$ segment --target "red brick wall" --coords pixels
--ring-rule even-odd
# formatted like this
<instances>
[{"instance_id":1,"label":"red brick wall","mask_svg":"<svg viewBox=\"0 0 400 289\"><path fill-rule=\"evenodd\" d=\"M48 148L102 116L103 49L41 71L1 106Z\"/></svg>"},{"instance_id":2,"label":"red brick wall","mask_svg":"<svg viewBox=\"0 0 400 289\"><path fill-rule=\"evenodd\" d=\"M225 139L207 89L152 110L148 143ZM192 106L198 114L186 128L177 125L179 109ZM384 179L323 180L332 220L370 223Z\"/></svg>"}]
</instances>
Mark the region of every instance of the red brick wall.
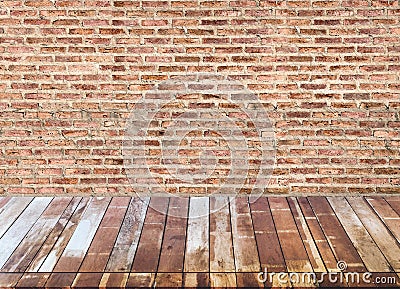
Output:
<instances>
[{"instance_id":1,"label":"red brick wall","mask_svg":"<svg viewBox=\"0 0 400 289\"><path fill-rule=\"evenodd\" d=\"M179 76L201 72L227 76L239 81L259 98L268 113L276 139L276 165L266 192L275 193L337 194L346 193L400 193L399 143L400 11L399 2L394 0L324 1L281 1L251 0L247 1L169 0L162 1L22 0L1 0L0 8L0 194L131 194L135 189L126 177L121 152L126 120L141 95L159 82ZM181 192L194 193L202 191L195 189Z\"/></svg>"}]
</instances>

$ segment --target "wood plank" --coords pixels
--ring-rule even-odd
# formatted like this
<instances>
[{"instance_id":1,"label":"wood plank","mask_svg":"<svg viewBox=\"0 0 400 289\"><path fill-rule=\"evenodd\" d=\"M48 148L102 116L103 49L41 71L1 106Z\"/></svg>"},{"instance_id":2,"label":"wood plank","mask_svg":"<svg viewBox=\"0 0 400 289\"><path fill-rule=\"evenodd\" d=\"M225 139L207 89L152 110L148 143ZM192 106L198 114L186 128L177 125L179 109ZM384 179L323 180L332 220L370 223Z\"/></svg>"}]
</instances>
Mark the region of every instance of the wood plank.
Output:
<instances>
[{"instance_id":1,"label":"wood plank","mask_svg":"<svg viewBox=\"0 0 400 289\"><path fill-rule=\"evenodd\" d=\"M70 288L72 285L77 273L51 273L51 274L46 283L46 288Z\"/></svg>"},{"instance_id":2,"label":"wood plank","mask_svg":"<svg viewBox=\"0 0 400 289\"><path fill-rule=\"evenodd\" d=\"M34 273L28 272L30 273L24 273L23 275L16 286L16 288L43 288L46 283L51 273Z\"/></svg>"},{"instance_id":3,"label":"wood plank","mask_svg":"<svg viewBox=\"0 0 400 289\"><path fill-rule=\"evenodd\" d=\"M189 205L189 215L187 233L186 247L184 267L184 272L209 272L209 198L205 197L191 197Z\"/></svg>"},{"instance_id":4,"label":"wood plank","mask_svg":"<svg viewBox=\"0 0 400 289\"><path fill-rule=\"evenodd\" d=\"M264 284L258 280L258 273L236 273L237 285L237 287L242 288L264 288Z\"/></svg>"},{"instance_id":5,"label":"wood plank","mask_svg":"<svg viewBox=\"0 0 400 289\"><path fill-rule=\"evenodd\" d=\"M238 197L236 198L230 198L230 202L231 218L234 252L236 272L259 272L261 269L255 238L250 210L248 202L248 198L242 197Z\"/></svg>"},{"instance_id":6,"label":"wood plank","mask_svg":"<svg viewBox=\"0 0 400 289\"><path fill-rule=\"evenodd\" d=\"M26 268L26 271L31 272L37 272L51 250L60 236L69 220L74 212L78 206L82 198L74 197L55 224L52 229L45 241L37 253L34 257L28 268Z\"/></svg>"},{"instance_id":7,"label":"wood plank","mask_svg":"<svg viewBox=\"0 0 400 289\"><path fill-rule=\"evenodd\" d=\"M54 198L43 213L38 219L18 246L5 264L2 269L11 272L25 272L25 271L35 256L53 228L65 210L72 200L69 196L64 198Z\"/></svg>"},{"instance_id":8,"label":"wood plank","mask_svg":"<svg viewBox=\"0 0 400 289\"><path fill-rule=\"evenodd\" d=\"M210 286L210 278L209 273L184 273L183 282L183 286L186 288L209 288Z\"/></svg>"},{"instance_id":9,"label":"wood plank","mask_svg":"<svg viewBox=\"0 0 400 289\"><path fill-rule=\"evenodd\" d=\"M287 268L288 272L312 272L312 267L300 236L291 211L286 198L270 197L268 199L275 224L278 236L280 242Z\"/></svg>"},{"instance_id":10,"label":"wood plank","mask_svg":"<svg viewBox=\"0 0 400 289\"><path fill-rule=\"evenodd\" d=\"M331 249L334 254L337 261L345 261L348 266L347 271L363 272L366 270L361 258L352 243L325 197L308 197L309 202L328 241Z\"/></svg>"},{"instance_id":11,"label":"wood plank","mask_svg":"<svg viewBox=\"0 0 400 289\"><path fill-rule=\"evenodd\" d=\"M378 216L379 216L381 220L392 233L399 243L400 243L400 217L392 207L381 197L367 197L365 198L370 205Z\"/></svg>"},{"instance_id":12,"label":"wood plank","mask_svg":"<svg viewBox=\"0 0 400 289\"><path fill-rule=\"evenodd\" d=\"M105 270L110 255L117 237L129 203L130 199L129 197L124 197L122 198L113 198L98 228L86 255L83 260L79 272L101 272Z\"/></svg>"},{"instance_id":13,"label":"wood plank","mask_svg":"<svg viewBox=\"0 0 400 289\"><path fill-rule=\"evenodd\" d=\"M57 263L53 271L56 272L77 272L89 248L93 238L105 213L111 199L108 197L95 197L91 198L81 219L72 236ZM79 281L81 277L77 277Z\"/></svg>"},{"instance_id":14,"label":"wood plank","mask_svg":"<svg viewBox=\"0 0 400 289\"><path fill-rule=\"evenodd\" d=\"M1 208L0 213L0 218L3 222L0 222L0 238L4 235L9 228L26 208L31 202L34 199L31 197L14 197L3 207Z\"/></svg>"},{"instance_id":15,"label":"wood plank","mask_svg":"<svg viewBox=\"0 0 400 289\"><path fill-rule=\"evenodd\" d=\"M6 273L0 272L0 288L10 288L15 287L18 282L21 278L23 274L21 273Z\"/></svg>"},{"instance_id":16,"label":"wood plank","mask_svg":"<svg viewBox=\"0 0 400 289\"><path fill-rule=\"evenodd\" d=\"M32 263L31 271L46 272L52 272L64 250L71 238L83 215L90 200L91 199L87 197L81 199L71 218L68 221L60 236L54 238L58 238L55 244L47 255L44 253L48 250L44 250L41 254L42 257L37 259L34 266Z\"/></svg>"},{"instance_id":17,"label":"wood plank","mask_svg":"<svg viewBox=\"0 0 400 289\"><path fill-rule=\"evenodd\" d=\"M398 197L390 196L392 197L385 197L385 199L390 205L395 212L400 216L400 198Z\"/></svg>"},{"instance_id":18,"label":"wood plank","mask_svg":"<svg viewBox=\"0 0 400 289\"><path fill-rule=\"evenodd\" d=\"M149 204L150 198L141 199L137 198L132 198L130 203L115 244L110 256L106 269L107 272L129 272L132 265L139 241L140 235L142 231L147 209Z\"/></svg>"},{"instance_id":19,"label":"wood plank","mask_svg":"<svg viewBox=\"0 0 400 289\"><path fill-rule=\"evenodd\" d=\"M13 198L11 197L0 197L0 214L1 214L3 207L7 205L6 204Z\"/></svg>"},{"instance_id":20,"label":"wood plank","mask_svg":"<svg viewBox=\"0 0 400 289\"><path fill-rule=\"evenodd\" d=\"M337 267L337 261L332 251L329 243L310 205L306 197L301 197L297 198L297 199L303 215L305 218L309 229L312 235L320 254L326 268L328 272L336 272L340 270Z\"/></svg>"},{"instance_id":21,"label":"wood plank","mask_svg":"<svg viewBox=\"0 0 400 289\"><path fill-rule=\"evenodd\" d=\"M182 286L182 273L157 273L155 281L153 287L158 288L181 288Z\"/></svg>"},{"instance_id":22,"label":"wood plank","mask_svg":"<svg viewBox=\"0 0 400 289\"><path fill-rule=\"evenodd\" d=\"M153 197L150 201L142 231L139 243L131 271L134 272L151 273L157 271L163 236L169 201L169 199L164 197Z\"/></svg>"},{"instance_id":23,"label":"wood plank","mask_svg":"<svg viewBox=\"0 0 400 289\"><path fill-rule=\"evenodd\" d=\"M210 200L210 272L235 272L235 263L233 253L233 248L231 226L230 220L229 201L228 197L211 197Z\"/></svg>"},{"instance_id":24,"label":"wood plank","mask_svg":"<svg viewBox=\"0 0 400 289\"><path fill-rule=\"evenodd\" d=\"M126 286L128 288L149 288L153 287L155 280L155 274L153 273L135 273L131 272Z\"/></svg>"},{"instance_id":25,"label":"wood plank","mask_svg":"<svg viewBox=\"0 0 400 289\"><path fill-rule=\"evenodd\" d=\"M91 272L93 273L78 273L75 278L73 282L72 287L77 288L83 288L87 287L98 288L102 278L103 274L104 273L95 273Z\"/></svg>"},{"instance_id":26,"label":"wood plank","mask_svg":"<svg viewBox=\"0 0 400 289\"><path fill-rule=\"evenodd\" d=\"M10 227L0 240L0 267L2 268L15 249L17 248L19 244L49 204L53 198L45 197L37 197L31 202L14 223L12 227Z\"/></svg>"},{"instance_id":27,"label":"wood plank","mask_svg":"<svg viewBox=\"0 0 400 289\"><path fill-rule=\"evenodd\" d=\"M126 285L129 277L129 273L104 273L100 282L99 287L102 288L125 288Z\"/></svg>"},{"instance_id":28,"label":"wood plank","mask_svg":"<svg viewBox=\"0 0 400 289\"><path fill-rule=\"evenodd\" d=\"M250 205L253 223L259 255L262 270L266 269L270 272L286 272L286 265L280 245L274 222L273 221L268 201L266 197L262 197L250 203Z\"/></svg>"},{"instance_id":29,"label":"wood plank","mask_svg":"<svg viewBox=\"0 0 400 289\"><path fill-rule=\"evenodd\" d=\"M171 197L170 200L165 230L160 257L158 272L183 272L186 234L188 207L189 199L187 198ZM182 274L175 283L180 285L182 282ZM172 275L167 278L173 278L176 275ZM157 274L156 283L158 278ZM173 284L174 281L170 280Z\"/></svg>"},{"instance_id":30,"label":"wood plank","mask_svg":"<svg viewBox=\"0 0 400 289\"><path fill-rule=\"evenodd\" d=\"M328 197L329 202L348 235L361 257L368 270L372 272L390 272L390 266L381 252L361 222L344 197Z\"/></svg>"},{"instance_id":31,"label":"wood plank","mask_svg":"<svg viewBox=\"0 0 400 289\"><path fill-rule=\"evenodd\" d=\"M237 286L236 278L236 274L234 273L210 273L210 283L211 287L216 288L236 288Z\"/></svg>"},{"instance_id":32,"label":"wood plank","mask_svg":"<svg viewBox=\"0 0 400 289\"><path fill-rule=\"evenodd\" d=\"M391 234L385 226L380 220L373 212L364 199L359 197L347 197L349 203L363 224L366 229L380 249L385 256L389 263L396 272L400 272L400 247L395 238Z\"/></svg>"},{"instance_id":33,"label":"wood plank","mask_svg":"<svg viewBox=\"0 0 400 289\"><path fill-rule=\"evenodd\" d=\"M297 201L297 199L292 197L288 199L289 206L293 216L298 230L301 238L303 240L303 244L305 248L312 266L314 272L325 272L327 271L321 257L316 244L306 222L305 218L302 213L301 209Z\"/></svg>"}]
</instances>

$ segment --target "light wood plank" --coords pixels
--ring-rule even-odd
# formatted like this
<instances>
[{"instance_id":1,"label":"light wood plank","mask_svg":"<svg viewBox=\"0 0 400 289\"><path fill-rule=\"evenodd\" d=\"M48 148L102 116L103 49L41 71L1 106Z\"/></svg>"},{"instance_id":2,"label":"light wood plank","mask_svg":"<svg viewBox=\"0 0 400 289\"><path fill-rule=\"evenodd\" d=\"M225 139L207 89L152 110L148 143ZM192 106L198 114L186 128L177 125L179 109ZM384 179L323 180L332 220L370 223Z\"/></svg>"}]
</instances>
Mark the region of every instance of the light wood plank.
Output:
<instances>
[{"instance_id":1,"label":"light wood plank","mask_svg":"<svg viewBox=\"0 0 400 289\"><path fill-rule=\"evenodd\" d=\"M64 250L72 236L82 217L91 198L86 197L81 199L77 207L72 216L68 221L60 236L57 239L55 244L46 256L44 252L42 255L42 258L39 258L34 266L32 263L31 271L46 272L52 272Z\"/></svg>"},{"instance_id":2,"label":"light wood plank","mask_svg":"<svg viewBox=\"0 0 400 289\"><path fill-rule=\"evenodd\" d=\"M361 222L344 197L327 197L329 202L352 242L362 258L367 269L372 272L390 272L390 266L381 252Z\"/></svg>"},{"instance_id":3,"label":"light wood plank","mask_svg":"<svg viewBox=\"0 0 400 289\"><path fill-rule=\"evenodd\" d=\"M306 251L304 247L302 239L301 239L292 214L286 199L284 198L272 197L268 198L273 218L276 228L278 236L280 242L287 267L289 272L313 272L313 270Z\"/></svg>"},{"instance_id":4,"label":"light wood plank","mask_svg":"<svg viewBox=\"0 0 400 289\"><path fill-rule=\"evenodd\" d=\"M110 256L106 269L107 272L129 272L132 265L139 241L140 235L142 231L147 209L149 204L150 198L141 199L137 198L132 198L130 202L129 206L113 249Z\"/></svg>"},{"instance_id":5,"label":"light wood plank","mask_svg":"<svg viewBox=\"0 0 400 289\"><path fill-rule=\"evenodd\" d=\"M11 197L0 197L0 214L1 214L3 207L7 205L6 204L13 198Z\"/></svg>"},{"instance_id":6,"label":"light wood plank","mask_svg":"<svg viewBox=\"0 0 400 289\"><path fill-rule=\"evenodd\" d=\"M154 288L155 277L155 273L133 273L131 272L126 286L129 288Z\"/></svg>"},{"instance_id":7,"label":"light wood plank","mask_svg":"<svg viewBox=\"0 0 400 289\"><path fill-rule=\"evenodd\" d=\"M2 237L0 240L0 267L3 267L7 260L11 255L40 216L49 204L53 198L45 197L37 197L28 206L9 229Z\"/></svg>"},{"instance_id":8,"label":"light wood plank","mask_svg":"<svg viewBox=\"0 0 400 289\"><path fill-rule=\"evenodd\" d=\"M235 272L235 263L233 253L232 237L229 206L229 199L226 197L211 197L210 200L210 272Z\"/></svg>"},{"instance_id":9,"label":"light wood plank","mask_svg":"<svg viewBox=\"0 0 400 289\"><path fill-rule=\"evenodd\" d=\"M0 210L0 220L1 218L0 227L0 238L4 235L9 228L19 216L26 208L31 202L34 199L31 197L14 197L3 207Z\"/></svg>"},{"instance_id":10,"label":"light wood plank","mask_svg":"<svg viewBox=\"0 0 400 289\"><path fill-rule=\"evenodd\" d=\"M77 272L82 262L103 217L110 202L111 198L99 197L91 198L90 202L86 208L86 210L61 256L58 261L53 271L56 272Z\"/></svg>"},{"instance_id":11,"label":"light wood plank","mask_svg":"<svg viewBox=\"0 0 400 289\"><path fill-rule=\"evenodd\" d=\"M184 270L186 272L209 272L209 199L206 197L190 197L189 212L189 216L187 234Z\"/></svg>"},{"instance_id":12,"label":"light wood plank","mask_svg":"<svg viewBox=\"0 0 400 289\"><path fill-rule=\"evenodd\" d=\"M210 286L210 280L209 273L184 273L183 286L186 288L209 288Z\"/></svg>"},{"instance_id":13,"label":"light wood plank","mask_svg":"<svg viewBox=\"0 0 400 289\"><path fill-rule=\"evenodd\" d=\"M3 270L14 272L25 272L30 263L38 251L61 216L64 211L72 200L69 196L64 198L54 198L43 213L38 219L18 246L3 267Z\"/></svg>"},{"instance_id":14,"label":"light wood plank","mask_svg":"<svg viewBox=\"0 0 400 289\"><path fill-rule=\"evenodd\" d=\"M234 252L236 272L259 272L261 268L253 228L248 199L244 197L238 197L236 198L230 198L230 202L231 218Z\"/></svg>"},{"instance_id":15,"label":"light wood plank","mask_svg":"<svg viewBox=\"0 0 400 289\"><path fill-rule=\"evenodd\" d=\"M126 285L129 277L129 273L104 273L100 282L99 287L100 288L125 288Z\"/></svg>"},{"instance_id":16,"label":"light wood plank","mask_svg":"<svg viewBox=\"0 0 400 289\"><path fill-rule=\"evenodd\" d=\"M373 212L364 199L359 197L349 197L348 200L349 203L359 218L386 258L392 267L396 272L400 272L400 247L393 236L390 233L383 223L380 220Z\"/></svg>"},{"instance_id":17,"label":"light wood plank","mask_svg":"<svg viewBox=\"0 0 400 289\"><path fill-rule=\"evenodd\" d=\"M211 287L216 288L236 288L237 286L236 278L236 274L234 273L210 273L210 281Z\"/></svg>"}]
</instances>

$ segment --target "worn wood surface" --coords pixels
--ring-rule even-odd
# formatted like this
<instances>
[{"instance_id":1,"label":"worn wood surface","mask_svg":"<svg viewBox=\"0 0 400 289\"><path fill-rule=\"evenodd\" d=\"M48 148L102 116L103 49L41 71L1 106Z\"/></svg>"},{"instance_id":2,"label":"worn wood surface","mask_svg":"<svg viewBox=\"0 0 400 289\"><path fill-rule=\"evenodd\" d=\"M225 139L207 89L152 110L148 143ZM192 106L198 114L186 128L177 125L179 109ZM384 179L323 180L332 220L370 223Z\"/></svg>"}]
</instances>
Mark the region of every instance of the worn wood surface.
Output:
<instances>
[{"instance_id":1,"label":"worn wood surface","mask_svg":"<svg viewBox=\"0 0 400 289\"><path fill-rule=\"evenodd\" d=\"M387 197L300 197L296 198L266 197L255 199L216 196L189 198L161 198L157 197L144 199L126 197L114 198L18 198L0 197L0 287L30 288L37 287L58 288L81 287L121 288L156 287L172 288L187 287L235 287L250 288L275 287L311 288L317 285L300 279L314 272L319 276L328 272L338 272L337 261L345 262L347 267L343 272L372 272L372 278L389 277L399 283L400 269L400 214L400 198L395 196ZM380 287L374 283L329 282L326 277L321 286L332 287ZM261 270L268 273L270 277L265 283L258 281L258 274ZM280 272L294 272L299 274L299 280L276 274ZM392 287L396 284L380 284L381 287Z\"/></svg>"}]
</instances>

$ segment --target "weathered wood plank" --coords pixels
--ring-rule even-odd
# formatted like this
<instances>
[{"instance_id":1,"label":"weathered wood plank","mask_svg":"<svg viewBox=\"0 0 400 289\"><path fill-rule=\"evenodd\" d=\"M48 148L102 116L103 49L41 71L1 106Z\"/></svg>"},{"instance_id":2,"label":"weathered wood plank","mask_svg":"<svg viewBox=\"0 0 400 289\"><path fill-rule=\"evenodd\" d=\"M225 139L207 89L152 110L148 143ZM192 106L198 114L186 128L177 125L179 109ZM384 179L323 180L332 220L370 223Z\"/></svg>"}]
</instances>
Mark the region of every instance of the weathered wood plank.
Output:
<instances>
[{"instance_id":1,"label":"weathered wood plank","mask_svg":"<svg viewBox=\"0 0 400 289\"><path fill-rule=\"evenodd\" d=\"M46 272L52 272L57 263L58 260L67 245L80 221L86 209L86 207L90 200L90 198L82 198L79 203L72 216L68 221L60 236L54 238L58 238L55 244L47 255L45 255L46 250L42 253L43 258L37 258L36 265L32 264L31 271Z\"/></svg>"},{"instance_id":2,"label":"weathered wood plank","mask_svg":"<svg viewBox=\"0 0 400 289\"><path fill-rule=\"evenodd\" d=\"M116 241L108 262L106 269L107 272L129 272L132 265L139 241L140 235L142 231L147 209L149 204L150 198L141 199L137 198L132 198L131 200Z\"/></svg>"},{"instance_id":3,"label":"weathered wood plank","mask_svg":"<svg viewBox=\"0 0 400 289\"><path fill-rule=\"evenodd\" d=\"M235 272L235 263L233 253L232 234L231 229L229 205L229 199L226 197L211 197L210 200L210 272Z\"/></svg>"},{"instance_id":4,"label":"weathered wood plank","mask_svg":"<svg viewBox=\"0 0 400 289\"><path fill-rule=\"evenodd\" d=\"M75 278L72 284L72 287L77 288L83 288L87 287L98 288L102 278L103 274L104 273L78 273Z\"/></svg>"},{"instance_id":5,"label":"weathered wood plank","mask_svg":"<svg viewBox=\"0 0 400 289\"><path fill-rule=\"evenodd\" d=\"M8 259L31 228L52 200L52 198L44 197L37 197L32 201L26 209L25 209L14 223L0 239L0 267L2 268L5 264Z\"/></svg>"},{"instance_id":6,"label":"weathered wood plank","mask_svg":"<svg viewBox=\"0 0 400 289\"><path fill-rule=\"evenodd\" d=\"M62 272L64 273L51 273L51 274L46 283L46 288L70 288L72 285L77 273L68 273Z\"/></svg>"},{"instance_id":7,"label":"weathered wood plank","mask_svg":"<svg viewBox=\"0 0 400 289\"><path fill-rule=\"evenodd\" d=\"M184 267L184 272L209 272L209 199L206 197L190 197L189 211L189 215L187 233L186 247Z\"/></svg>"},{"instance_id":8,"label":"weathered wood plank","mask_svg":"<svg viewBox=\"0 0 400 289\"><path fill-rule=\"evenodd\" d=\"M286 265L280 245L274 222L273 221L268 201L266 197L262 197L250 203L250 205L253 223L259 255L262 270L266 269L270 272L286 272Z\"/></svg>"},{"instance_id":9,"label":"weathered wood plank","mask_svg":"<svg viewBox=\"0 0 400 289\"><path fill-rule=\"evenodd\" d=\"M77 227L57 263L53 271L56 272L77 272L88 250L94 236L109 204L111 199L102 197L96 197L91 199Z\"/></svg>"},{"instance_id":10,"label":"weathered wood plank","mask_svg":"<svg viewBox=\"0 0 400 289\"><path fill-rule=\"evenodd\" d=\"M126 285L129 277L129 273L104 273L100 282L99 287L102 288L125 288Z\"/></svg>"},{"instance_id":11,"label":"weathered wood plank","mask_svg":"<svg viewBox=\"0 0 400 289\"><path fill-rule=\"evenodd\" d=\"M155 274L153 273L133 273L131 272L126 286L129 288L149 288L154 287L155 278Z\"/></svg>"},{"instance_id":12,"label":"weathered wood plank","mask_svg":"<svg viewBox=\"0 0 400 289\"><path fill-rule=\"evenodd\" d=\"M400 217L386 201L381 197L366 197L367 202L368 202L376 213L380 218L382 222L383 222L396 238L399 243L400 243Z\"/></svg>"},{"instance_id":13,"label":"weathered wood plank","mask_svg":"<svg viewBox=\"0 0 400 289\"><path fill-rule=\"evenodd\" d=\"M352 242L363 260L365 265L370 272L390 272L390 267L385 258L361 222L344 197L328 197L329 202Z\"/></svg>"},{"instance_id":14,"label":"weathered wood plank","mask_svg":"<svg viewBox=\"0 0 400 289\"><path fill-rule=\"evenodd\" d=\"M182 273L157 273L156 275L155 282L153 287L160 288L181 288L182 286Z\"/></svg>"},{"instance_id":15,"label":"weathered wood plank","mask_svg":"<svg viewBox=\"0 0 400 289\"><path fill-rule=\"evenodd\" d=\"M5 264L2 269L6 271L15 272L25 272L25 271L35 256L62 214L73 198L67 197L69 198L54 198L43 213L38 219L18 246Z\"/></svg>"},{"instance_id":16,"label":"weathered wood plank","mask_svg":"<svg viewBox=\"0 0 400 289\"><path fill-rule=\"evenodd\" d=\"M210 278L209 273L184 273L183 282L183 286L186 288L209 288L210 286Z\"/></svg>"},{"instance_id":17,"label":"weathered wood plank","mask_svg":"<svg viewBox=\"0 0 400 289\"><path fill-rule=\"evenodd\" d=\"M400 272L400 247L396 240L390 233L383 223L380 220L373 212L364 199L357 197L347 197L349 203L365 227L388 261L392 267L396 272Z\"/></svg>"},{"instance_id":18,"label":"weathered wood plank","mask_svg":"<svg viewBox=\"0 0 400 289\"><path fill-rule=\"evenodd\" d=\"M0 197L0 215L2 211L4 206L6 206L8 202L13 198L11 197Z\"/></svg>"},{"instance_id":19,"label":"weathered wood plank","mask_svg":"<svg viewBox=\"0 0 400 289\"><path fill-rule=\"evenodd\" d=\"M0 210L0 220L1 218L0 227L0 238L4 235L9 228L19 216L26 208L31 202L34 199L31 197L14 197L3 207Z\"/></svg>"},{"instance_id":20,"label":"weathered wood plank","mask_svg":"<svg viewBox=\"0 0 400 289\"><path fill-rule=\"evenodd\" d=\"M396 197L393 196L389 197L385 197L385 199L390 205L395 212L400 216L400 197Z\"/></svg>"},{"instance_id":21,"label":"weathered wood plank","mask_svg":"<svg viewBox=\"0 0 400 289\"><path fill-rule=\"evenodd\" d=\"M237 287L242 288L264 288L264 284L258 280L258 273L236 273L237 285Z\"/></svg>"},{"instance_id":22,"label":"weathered wood plank","mask_svg":"<svg viewBox=\"0 0 400 289\"><path fill-rule=\"evenodd\" d=\"M247 197L238 197L236 198L230 198L231 221L232 227L233 244L234 248L235 266L237 272L259 272L261 269L255 238L250 210Z\"/></svg>"},{"instance_id":23,"label":"weathered wood plank","mask_svg":"<svg viewBox=\"0 0 400 289\"><path fill-rule=\"evenodd\" d=\"M279 240L281 245L287 268L289 272L312 272L313 268L312 267L300 236L292 214L287 201L285 198L271 197L270 196L269 201L273 219L274 220Z\"/></svg>"},{"instance_id":24,"label":"weathered wood plank","mask_svg":"<svg viewBox=\"0 0 400 289\"><path fill-rule=\"evenodd\" d=\"M125 197L123 198L113 198L98 228L86 255L83 260L79 272L102 272L106 267L110 254L112 250L127 209L129 202L129 197Z\"/></svg>"},{"instance_id":25,"label":"weathered wood plank","mask_svg":"<svg viewBox=\"0 0 400 289\"><path fill-rule=\"evenodd\" d=\"M308 199L323 231L328 241L337 261L345 261L348 266L347 271L359 271L364 272L366 269L358 253L333 211L325 197L309 197Z\"/></svg>"},{"instance_id":26,"label":"weathered wood plank","mask_svg":"<svg viewBox=\"0 0 400 289\"><path fill-rule=\"evenodd\" d=\"M305 248L312 266L314 272L325 272L327 271L322 260L322 259L312 235L310 231L304 216L303 215L300 207L298 203L296 198L288 198L289 207L292 213L298 230L301 238L303 240L303 244Z\"/></svg>"},{"instance_id":27,"label":"weathered wood plank","mask_svg":"<svg viewBox=\"0 0 400 289\"><path fill-rule=\"evenodd\" d=\"M331 249L327 239L308 201L306 197L298 197L298 203L301 209L302 213L306 220L308 226L321 256L326 268L328 272L335 272L339 271L337 268L337 261Z\"/></svg>"},{"instance_id":28,"label":"weathered wood plank","mask_svg":"<svg viewBox=\"0 0 400 289\"><path fill-rule=\"evenodd\" d=\"M18 282L21 278L23 274L21 273L4 273L0 272L0 288L10 288L15 287Z\"/></svg>"},{"instance_id":29,"label":"weathered wood plank","mask_svg":"<svg viewBox=\"0 0 400 289\"><path fill-rule=\"evenodd\" d=\"M16 286L16 288L39 288L44 287L51 273L34 273L28 272L30 273L24 273L23 275Z\"/></svg>"},{"instance_id":30,"label":"weathered wood plank","mask_svg":"<svg viewBox=\"0 0 400 289\"><path fill-rule=\"evenodd\" d=\"M150 201L142 231L142 232L131 271L136 272L151 273L157 271L158 264L165 224L169 200L168 198L158 197L153 197Z\"/></svg>"},{"instance_id":31,"label":"weathered wood plank","mask_svg":"<svg viewBox=\"0 0 400 289\"><path fill-rule=\"evenodd\" d=\"M237 286L236 278L236 274L234 273L210 273L210 281L211 287L228 288L236 288Z\"/></svg>"},{"instance_id":32,"label":"weathered wood plank","mask_svg":"<svg viewBox=\"0 0 400 289\"><path fill-rule=\"evenodd\" d=\"M50 252L56 242L60 236L69 220L74 212L78 206L82 198L74 197L55 224L52 229L45 241L37 253L34 257L28 268L26 268L26 271L31 272L37 272L44 261Z\"/></svg>"}]
</instances>

